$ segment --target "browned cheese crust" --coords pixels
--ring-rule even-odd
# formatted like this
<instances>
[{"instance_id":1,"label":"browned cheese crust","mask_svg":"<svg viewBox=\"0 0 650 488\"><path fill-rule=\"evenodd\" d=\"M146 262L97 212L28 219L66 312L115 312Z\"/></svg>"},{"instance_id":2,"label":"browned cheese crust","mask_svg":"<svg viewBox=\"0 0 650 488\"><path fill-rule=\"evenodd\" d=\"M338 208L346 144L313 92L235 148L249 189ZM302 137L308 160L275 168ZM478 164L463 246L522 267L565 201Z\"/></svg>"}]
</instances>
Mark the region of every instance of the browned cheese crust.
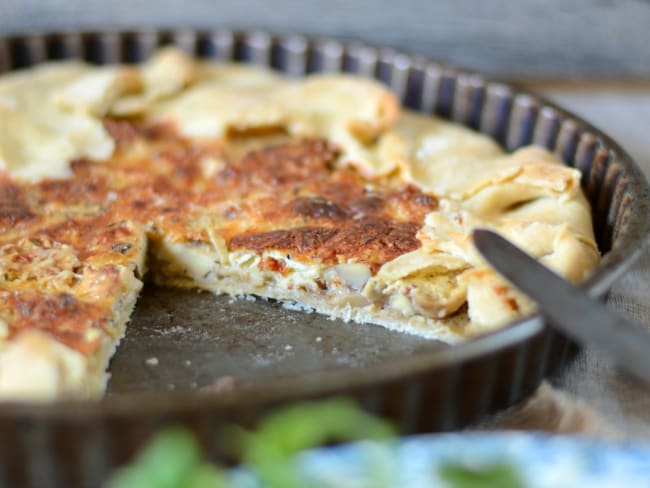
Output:
<instances>
[{"instance_id":1,"label":"browned cheese crust","mask_svg":"<svg viewBox=\"0 0 650 488\"><path fill-rule=\"evenodd\" d=\"M507 155L493 140L446 121L401 111L398 99L378 82L344 75L314 75L301 80L284 79L267 70L202 62L174 49L163 49L141 66L94 67L72 61L0 76L0 398L46 399L101 395L107 382L106 366L124 332L145 276L163 284L196 287L233 295L254 294L296 303L345 320L377 323L394 329L452 342L492 330L533 309L533 304L488 267L471 243L471 231L480 226L496 230L573 282L584 280L599 262L588 203L581 190L579 171L565 166L544 148L528 147Z\"/></svg>"},{"instance_id":2,"label":"browned cheese crust","mask_svg":"<svg viewBox=\"0 0 650 488\"><path fill-rule=\"evenodd\" d=\"M212 231L223 237L231 250L245 249L257 252L277 250L290 254L293 259L310 263L334 264L351 261L367 264L374 273L387 261L421 246L415 235L422 226L426 213L436 208L437 198L413 186L388 180L372 181L350 168L336 166L337 147L319 139L256 141L257 149L231 151L220 144L201 144L181 138L171 128L108 119L105 125L117 143L117 150L109 164L80 160L73 163L73 178L65 180L50 180L19 186L6 177L0 181L0 223L3 235L0 239L5 254L12 252L15 269L5 269L5 280L0 290L7 306L2 309L12 335L30 328L44 329L69 346L87 355L100 340L86 340L88 329L103 327L110 315L118 265L133 263L140 244L134 245L139 229L147 228L151 238L176 237L185 241L209 242L205 229L196 230L195 221L209 216ZM72 291L46 295L48 281L35 276L40 289L25 291L11 289L25 287L25 263L34 261L40 249L52 246L69 246L76 264L61 263L39 273L54 273L69 266ZM209 155L221 162L216 173L207 175L201 165ZM101 285L88 283L90 273L101 273ZM264 259L258 266L269 270L280 265ZM244 135L233 146L245 146Z\"/></svg>"}]
</instances>

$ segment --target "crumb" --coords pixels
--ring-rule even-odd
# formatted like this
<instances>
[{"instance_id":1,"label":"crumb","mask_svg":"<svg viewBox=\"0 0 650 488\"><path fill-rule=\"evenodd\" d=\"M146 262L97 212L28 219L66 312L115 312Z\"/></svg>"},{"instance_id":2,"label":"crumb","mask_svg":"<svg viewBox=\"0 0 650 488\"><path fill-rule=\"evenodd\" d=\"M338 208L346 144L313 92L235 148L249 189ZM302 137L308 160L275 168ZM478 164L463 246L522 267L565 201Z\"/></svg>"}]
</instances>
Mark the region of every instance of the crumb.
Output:
<instances>
[{"instance_id":1,"label":"crumb","mask_svg":"<svg viewBox=\"0 0 650 488\"><path fill-rule=\"evenodd\" d=\"M191 364L191 360L185 360L184 362L185 366L189 367L190 365L191 367L192 362Z\"/></svg>"},{"instance_id":2,"label":"crumb","mask_svg":"<svg viewBox=\"0 0 650 488\"><path fill-rule=\"evenodd\" d=\"M315 339L316 342L322 342L322 338L321 336L317 336Z\"/></svg>"},{"instance_id":3,"label":"crumb","mask_svg":"<svg viewBox=\"0 0 650 488\"><path fill-rule=\"evenodd\" d=\"M285 346L285 351L291 351L293 350L293 346L288 344L286 345Z\"/></svg>"},{"instance_id":4,"label":"crumb","mask_svg":"<svg viewBox=\"0 0 650 488\"><path fill-rule=\"evenodd\" d=\"M227 392L235 390L245 386L245 382L237 377L229 376L222 376L217 378L211 383L200 388L199 387L199 391L206 393L214 394L218 394Z\"/></svg>"},{"instance_id":5,"label":"crumb","mask_svg":"<svg viewBox=\"0 0 650 488\"><path fill-rule=\"evenodd\" d=\"M303 304L292 301L282 301L281 303L283 308L287 310L296 311L300 311L304 313L313 313L316 311L313 307Z\"/></svg>"},{"instance_id":6,"label":"crumb","mask_svg":"<svg viewBox=\"0 0 650 488\"><path fill-rule=\"evenodd\" d=\"M157 366L159 363L159 361L157 357L151 357L147 359L146 358L145 363L149 366Z\"/></svg>"}]
</instances>

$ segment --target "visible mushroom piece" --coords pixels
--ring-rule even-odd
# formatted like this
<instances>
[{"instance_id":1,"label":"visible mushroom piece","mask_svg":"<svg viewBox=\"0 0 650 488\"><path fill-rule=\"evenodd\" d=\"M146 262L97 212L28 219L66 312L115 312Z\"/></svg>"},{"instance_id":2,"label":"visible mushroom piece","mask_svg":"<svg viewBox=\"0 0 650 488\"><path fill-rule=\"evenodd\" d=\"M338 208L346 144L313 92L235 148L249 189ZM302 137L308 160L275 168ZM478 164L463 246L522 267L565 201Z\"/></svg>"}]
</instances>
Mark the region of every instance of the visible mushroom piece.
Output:
<instances>
[{"instance_id":1,"label":"visible mushroom piece","mask_svg":"<svg viewBox=\"0 0 650 488\"><path fill-rule=\"evenodd\" d=\"M356 291L358 291L362 289L371 276L371 271L367 265L360 263L346 263L342 264L336 265L333 268L338 276L347 286Z\"/></svg>"}]
</instances>

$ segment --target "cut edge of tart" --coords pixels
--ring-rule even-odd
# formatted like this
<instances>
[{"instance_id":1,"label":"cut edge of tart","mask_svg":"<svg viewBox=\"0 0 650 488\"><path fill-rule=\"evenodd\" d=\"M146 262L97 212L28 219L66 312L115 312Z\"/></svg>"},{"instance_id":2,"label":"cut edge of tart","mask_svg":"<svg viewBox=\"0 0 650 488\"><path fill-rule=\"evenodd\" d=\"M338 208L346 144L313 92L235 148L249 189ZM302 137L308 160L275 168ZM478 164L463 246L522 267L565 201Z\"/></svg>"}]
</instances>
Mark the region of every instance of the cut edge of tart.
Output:
<instances>
[{"instance_id":1,"label":"cut edge of tart","mask_svg":"<svg viewBox=\"0 0 650 488\"><path fill-rule=\"evenodd\" d=\"M252 294L348 320L366 322L451 343L497 328L532 310L534 305L487 266L471 244L471 230L479 226L494 229L570 280L582 282L599 262L589 207L580 187L580 172L565 166L544 148L529 147L507 154L491 139L449 122L403 111L394 95L376 82L344 75L317 75L294 81L258 68L200 62L175 49L163 49L144 65L93 67L79 63L53 63L0 77L0 354L0 400L44 400L101 396L108 378L106 368L123 334L145 278L166 285L200 288L236 296Z\"/></svg>"}]
</instances>

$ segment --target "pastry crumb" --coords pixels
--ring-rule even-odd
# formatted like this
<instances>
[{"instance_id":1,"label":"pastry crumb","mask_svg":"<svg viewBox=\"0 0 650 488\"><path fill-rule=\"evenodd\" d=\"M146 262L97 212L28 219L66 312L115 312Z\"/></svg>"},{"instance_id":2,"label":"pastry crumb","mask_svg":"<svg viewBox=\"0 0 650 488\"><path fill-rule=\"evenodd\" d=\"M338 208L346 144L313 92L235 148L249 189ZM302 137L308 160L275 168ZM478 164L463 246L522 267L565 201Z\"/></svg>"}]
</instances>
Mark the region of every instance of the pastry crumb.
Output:
<instances>
[{"instance_id":1,"label":"pastry crumb","mask_svg":"<svg viewBox=\"0 0 650 488\"><path fill-rule=\"evenodd\" d=\"M159 361L157 357L150 357L145 360L145 363L149 366L157 366L159 363Z\"/></svg>"},{"instance_id":2,"label":"pastry crumb","mask_svg":"<svg viewBox=\"0 0 650 488\"><path fill-rule=\"evenodd\" d=\"M217 378L210 384L200 387L199 390L204 393L215 394L219 394L232 391L236 389L239 389L245 386L245 382L239 378L231 376L222 376Z\"/></svg>"}]
</instances>

